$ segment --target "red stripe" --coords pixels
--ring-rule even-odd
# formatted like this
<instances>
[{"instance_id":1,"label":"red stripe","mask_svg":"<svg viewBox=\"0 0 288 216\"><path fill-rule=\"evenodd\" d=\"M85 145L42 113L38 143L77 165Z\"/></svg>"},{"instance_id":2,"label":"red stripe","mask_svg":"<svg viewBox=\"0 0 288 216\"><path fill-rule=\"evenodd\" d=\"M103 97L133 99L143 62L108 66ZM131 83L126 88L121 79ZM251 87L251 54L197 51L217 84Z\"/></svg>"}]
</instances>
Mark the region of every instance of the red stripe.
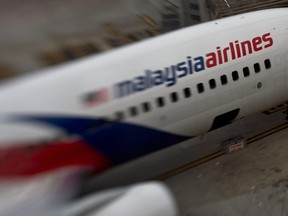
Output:
<instances>
[{"instance_id":1,"label":"red stripe","mask_svg":"<svg viewBox=\"0 0 288 216\"><path fill-rule=\"evenodd\" d=\"M100 153L81 140L72 140L74 141L67 142L49 143L51 144L40 145L25 147L7 147L0 149L0 178L5 177L28 176L38 174L56 169L65 167L70 166L83 166L87 167L92 168L97 172L107 169L110 165L109 161Z\"/></svg>"}]
</instances>

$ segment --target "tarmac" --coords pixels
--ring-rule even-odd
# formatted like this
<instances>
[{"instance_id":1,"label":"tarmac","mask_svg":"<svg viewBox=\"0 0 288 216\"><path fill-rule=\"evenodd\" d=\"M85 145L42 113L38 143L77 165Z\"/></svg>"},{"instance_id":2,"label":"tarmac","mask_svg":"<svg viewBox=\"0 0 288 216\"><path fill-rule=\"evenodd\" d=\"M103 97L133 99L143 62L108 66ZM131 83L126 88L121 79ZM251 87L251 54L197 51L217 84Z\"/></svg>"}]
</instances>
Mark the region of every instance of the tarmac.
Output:
<instances>
[{"instance_id":1,"label":"tarmac","mask_svg":"<svg viewBox=\"0 0 288 216\"><path fill-rule=\"evenodd\" d=\"M287 191L288 185L288 124L284 114L285 107L271 109L272 112L258 113L237 121L230 125L216 130L204 135L146 156L114 168L97 176L88 183L89 192L138 183L143 181L156 180L164 181L172 191L179 206L180 216L219 216L225 215L242 216L258 215L265 216L277 216L288 215L288 195ZM229 137L241 135L247 139L249 144L246 149L230 154L225 154L221 150L221 142Z\"/></svg>"},{"instance_id":2,"label":"tarmac","mask_svg":"<svg viewBox=\"0 0 288 216\"><path fill-rule=\"evenodd\" d=\"M219 157L201 165L169 178L164 181L170 188L174 194L180 209L181 215L186 216L190 215L205 216L231 215L238 216L249 216L251 215L272 216L288 215L288 165L287 161L288 149L288 128L260 140L250 145L244 150Z\"/></svg>"}]
</instances>

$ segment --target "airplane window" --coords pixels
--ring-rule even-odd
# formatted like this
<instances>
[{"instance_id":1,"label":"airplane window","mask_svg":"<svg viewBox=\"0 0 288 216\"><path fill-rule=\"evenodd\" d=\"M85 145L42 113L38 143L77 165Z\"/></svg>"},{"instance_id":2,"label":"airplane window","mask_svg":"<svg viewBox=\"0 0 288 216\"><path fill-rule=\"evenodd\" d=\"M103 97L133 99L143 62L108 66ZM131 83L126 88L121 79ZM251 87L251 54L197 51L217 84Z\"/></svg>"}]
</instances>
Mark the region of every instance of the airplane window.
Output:
<instances>
[{"instance_id":1,"label":"airplane window","mask_svg":"<svg viewBox=\"0 0 288 216\"><path fill-rule=\"evenodd\" d=\"M197 87L199 93L203 93L205 89L204 90L204 86L203 83L199 83L198 82Z\"/></svg>"},{"instance_id":2,"label":"airplane window","mask_svg":"<svg viewBox=\"0 0 288 216\"><path fill-rule=\"evenodd\" d=\"M260 66L260 64L259 63L255 63L254 65L254 69L255 73L259 73L261 69Z\"/></svg>"},{"instance_id":3,"label":"airplane window","mask_svg":"<svg viewBox=\"0 0 288 216\"><path fill-rule=\"evenodd\" d=\"M211 89L217 88L216 87L216 83L215 79L210 79L209 81L209 85Z\"/></svg>"},{"instance_id":4,"label":"airplane window","mask_svg":"<svg viewBox=\"0 0 288 216\"><path fill-rule=\"evenodd\" d=\"M158 97L156 100L157 106L159 107L163 107L165 105L164 100L164 98L162 97Z\"/></svg>"},{"instance_id":5,"label":"airplane window","mask_svg":"<svg viewBox=\"0 0 288 216\"><path fill-rule=\"evenodd\" d=\"M136 116L138 113L138 111L136 107L134 106L129 108L130 114L132 116Z\"/></svg>"},{"instance_id":6,"label":"airplane window","mask_svg":"<svg viewBox=\"0 0 288 216\"><path fill-rule=\"evenodd\" d=\"M187 87L183 89L184 97L186 98L191 97L191 91L189 87Z\"/></svg>"},{"instance_id":7,"label":"airplane window","mask_svg":"<svg viewBox=\"0 0 288 216\"><path fill-rule=\"evenodd\" d=\"M178 100L178 96L177 92L172 92L170 95L171 101L173 102L177 102Z\"/></svg>"},{"instance_id":8,"label":"airplane window","mask_svg":"<svg viewBox=\"0 0 288 216\"><path fill-rule=\"evenodd\" d=\"M227 76L226 75L222 75L220 78L221 82L222 85L226 85L228 82Z\"/></svg>"},{"instance_id":9,"label":"airplane window","mask_svg":"<svg viewBox=\"0 0 288 216\"><path fill-rule=\"evenodd\" d=\"M243 73L244 77L248 77L250 75L250 71L248 67L244 67L243 69ZM254 68L255 70L255 66L254 64Z\"/></svg>"},{"instance_id":10,"label":"airplane window","mask_svg":"<svg viewBox=\"0 0 288 216\"><path fill-rule=\"evenodd\" d=\"M265 67L266 69L270 69L271 67L271 63L269 59L267 59L264 61Z\"/></svg>"},{"instance_id":11,"label":"airplane window","mask_svg":"<svg viewBox=\"0 0 288 216\"><path fill-rule=\"evenodd\" d=\"M238 71L233 71L232 73L232 77L233 81L237 81L239 78L239 76Z\"/></svg>"},{"instance_id":12,"label":"airplane window","mask_svg":"<svg viewBox=\"0 0 288 216\"><path fill-rule=\"evenodd\" d=\"M144 112L147 112L151 110L150 103L148 102L143 102L142 104L142 108Z\"/></svg>"},{"instance_id":13,"label":"airplane window","mask_svg":"<svg viewBox=\"0 0 288 216\"><path fill-rule=\"evenodd\" d=\"M124 113L120 111L119 111L115 113L115 116L116 120L120 120L119 121L124 119Z\"/></svg>"}]
</instances>

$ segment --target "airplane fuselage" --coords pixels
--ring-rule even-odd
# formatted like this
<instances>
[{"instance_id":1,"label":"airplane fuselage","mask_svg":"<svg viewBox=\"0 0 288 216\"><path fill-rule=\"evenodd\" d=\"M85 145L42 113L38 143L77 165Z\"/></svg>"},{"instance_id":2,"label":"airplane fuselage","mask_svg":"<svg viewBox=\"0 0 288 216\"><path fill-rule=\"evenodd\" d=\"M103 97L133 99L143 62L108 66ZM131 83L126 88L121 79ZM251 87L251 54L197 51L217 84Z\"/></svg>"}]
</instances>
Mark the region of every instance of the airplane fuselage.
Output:
<instances>
[{"instance_id":1,"label":"airplane fuselage","mask_svg":"<svg viewBox=\"0 0 288 216\"><path fill-rule=\"evenodd\" d=\"M33 76L3 84L0 90L0 125L0 141L6 145L12 142L17 143L22 140L35 142L60 137L74 137L84 140L104 156L111 166L192 138L231 123L236 120L256 112L263 111L288 100L286 93L288 85L288 48L287 44L288 34L288 9L275 9L239 15L187 28L93 57L69 64L59 66Z\"/></svg>"}]
</instances>

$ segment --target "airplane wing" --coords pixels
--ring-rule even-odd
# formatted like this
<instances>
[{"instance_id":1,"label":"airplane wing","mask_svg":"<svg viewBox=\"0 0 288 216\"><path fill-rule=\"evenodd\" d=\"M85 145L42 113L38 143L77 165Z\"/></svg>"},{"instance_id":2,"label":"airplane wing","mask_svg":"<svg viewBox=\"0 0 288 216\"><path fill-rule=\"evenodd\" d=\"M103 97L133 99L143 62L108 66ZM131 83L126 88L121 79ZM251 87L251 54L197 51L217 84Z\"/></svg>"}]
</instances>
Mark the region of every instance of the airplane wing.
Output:
<instances>
[{"instance_id":1,"label":"airplane wing","mask_svg":"<svg viewBox=\"0 0 288 216\"><path fill-rule=\"evenodd\" d=\"M68 168L27 178L18 178L0 181L0 208L1 216L31 216L35 215L48 216L76 216L80 215L91 216L111 216L115 215L136 216L177 216L177 210L176 205L172 196L168 189L164 184L157 182L142 183L126 187L118 188L90 194L81 198L77 197L85 171L77 168Z\"/></svg>"}]
</instances>

